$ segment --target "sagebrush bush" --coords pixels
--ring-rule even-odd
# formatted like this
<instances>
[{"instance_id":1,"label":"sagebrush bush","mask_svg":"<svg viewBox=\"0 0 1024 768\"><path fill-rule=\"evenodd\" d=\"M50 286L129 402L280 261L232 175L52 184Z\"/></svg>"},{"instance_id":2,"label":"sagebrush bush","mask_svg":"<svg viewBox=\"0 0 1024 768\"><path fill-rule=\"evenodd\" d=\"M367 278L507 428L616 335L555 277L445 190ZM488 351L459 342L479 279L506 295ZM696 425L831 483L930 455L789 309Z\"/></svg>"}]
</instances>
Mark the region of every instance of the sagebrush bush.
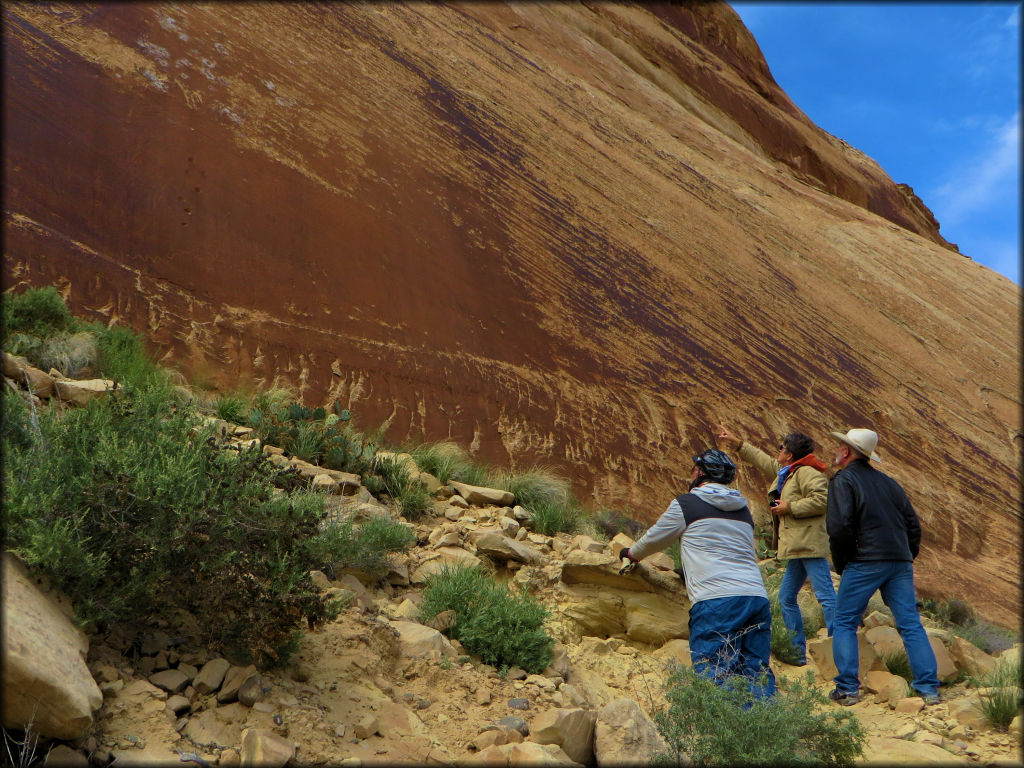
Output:
<instances>
[{"instance_id":1,"label":"sagebrush bush","mask_svg":"<svg viewBox=\"0 0 1024 768\"><path fill-rule=\"evenodd\" d=\"M426 623L445 610L454 610L456 615L454 623L446 634L460 641L468 652L479 655L485 663L498 667L517 666L530 673L540 673L552 663L554 639L543 628L548 614L545 607L524 592L517 595L476 568L447 566L427 580L421 607L421 622Z\"/></svg>"},{"instance_id":2,"label":"sagebrush bush","mask_svg":"<svg viewBox=\"0 0 1024 768\"><path fill-rule=\"evenodd\" d=\"M141 386L60 414L48 406L39 412L39 438L25 441L20 428L4 429L4 499L8 547L70 596L81 621L102 626L113 621L142 625L171 606L195 613L212 646L250 657L261 665L271 664L293 645L295 627L302 618L313 625L324 618L324 607L308 577L309 564L302 560L300 542L316 534L324 513L322 496L298 493L276 498L271 492L276 471L258 451L234 452L219 449L211 431L203 431L188 409L173 410L163 386ZM4 424L25 425L24 403L4 398Z\"/></svg>"},{"instance_id":3,"label":"sagebrush bush","mask_svg":"<svg viewBox=\"0 0 1024 768\"><path fill-rule=\"evenodd\" d=\"M5 342L11 333L19 332L42 339L61 332L77 330L78 324L71 314L61 296L52 285L37 289L30 288L20 293L6 292L2 295L4 334Z\"/></svg>"},{"instance_id":4,"label":"sagebrush bush","mask_svg":"<svg viewBox=\"0 0 1024 768\"><path fill-rule=\"evenodd\" d=\"M825 696L814 688L813 677L810 673L802 680L780 680L777 695L765 700L755 699L743 677L734 677L723 687L700 675L689 667L681 667L670 676L667 685L668 710L655 715L656 726L672 750L671 754L660 757L659 764L687 765L687 755L694 766L777 765L851 765L863 752L865 733L857 719L847 710L830 706Z\"/></svg>"},{"instance_id":5,"label":"sagebrush bush","mask_svg":"<svg viewBox=\"0 0 1024 768\"><path fill-rule=\"evenodd\" d=\"M312 567L324 571L332 580L342 570L355 569L377 577L385 576L390 566L388 555L393 552L404 551L417 542L415 531L408 526L384 516L375 516L361 523L357 523L351 518L346 518L323 525L321 530L302 545L306 555L305 559Z\"/></svg>"}]
</instances>

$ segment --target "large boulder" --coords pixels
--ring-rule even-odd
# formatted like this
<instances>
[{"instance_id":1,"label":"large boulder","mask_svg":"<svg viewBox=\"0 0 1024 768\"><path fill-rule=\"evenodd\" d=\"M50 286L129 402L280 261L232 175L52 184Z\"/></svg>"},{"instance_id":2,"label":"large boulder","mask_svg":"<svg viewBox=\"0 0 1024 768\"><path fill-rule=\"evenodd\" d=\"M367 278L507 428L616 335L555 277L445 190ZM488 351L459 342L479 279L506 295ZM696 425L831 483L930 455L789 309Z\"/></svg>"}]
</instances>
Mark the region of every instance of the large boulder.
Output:
<instances>
[{"instance_id":1,"label":"large boulder","mask_svg":"<svg viewBox=\"0 0 1024 768\"><path fill-rule=\"evenodd\" d=\"M62 400L83 407L96 398L113 392L117 386L114 381L102 379L89 379L87 380L63 380L54 382L57 396Z\"/></svg>"},{"instance_id":2,"label":"large boulder","mask_svg":"<svg viewBox=\"0 0 1024 768\"><path fill-rule=\"evenodd\" d=\"M541 553L526 543L512 539L504 535L496 533L488 533L476 540L477 553L501 560L510 560L527 564L544 564L545 558Z\"/></svg>"},{"instance_id":3,"label":"large boulder","mask_svg":"<svg viewBox=\"0 0 1024 768\"><path fill-rule=\"evenodd\" d=\"M421 564L409 577L410 582L415 585L424 584L430 577L435 575L447 566L470 567L482 567L483 561L463 548L455 546L441 546L436 550L437 556Z\"/></svg>"},{"instance_id":4,"label":"large boulder","mask_svg":"<svg viewBox=\"0 0 1024 768\"><path fill-rule=\"evenodd\" d=\"M490 765L507 766L513 768L520 766L538 766L553 765L583 768L582 764L573 761L559 746L552 744L540 744L532 742L523 742L490 746L478 753L470 762Z\"/></svg>"},{"instance_id":5,"label":"large boulder","mask_svg":"<svg viewBox=\"0 0 1024 768\"><path fill-rule=\"evenodd\" d=\"M264 729L248 728L242 731L240 757L241 768L282 768L295 755L296 746L290 742L286 741L272 731Z\"/></svg>"},{"instance_id":6,"label":"large boulder","mask_svg":"<svg viewBox=\"0 0 1024 768\"><path fill-rule=\"evenodd\" d=\"M646 593L634 593L625 596L626 633L630 639L654 645L663 645L668 639L689 638L688 620L689 616L688 610L679 604L668 600L656 594Z\"/></svg>"},{"instance_id":7,"label":"large boulder","mask_svg":"<svg viewBox=\"0 0 1024 768\"><path fill-rule=\"evenodd\" d=\"M11 553L5 552L3 558L3 723L5 728L24 730L31 723L35 732L42 736L70 740L83 735L93 722L93 712L102 705L103 697L85 662L88 646L86 636L73 625L67 614L35 585L23 566Z\"/></svg>"},{"instance_id":8,"label":"large boulder","mask_svg":"<svg viewBox=\"0 0 1024 768\"><path fill-rule=\"evenodd\" d=\"M574 621L581 635L604 637L624 632L626 627L625 603L622 593L585 584L570 586L559 584L556 592L562 601L561 611L563 615Z\"/></svg>"},{"instance_id":9,"label":"large boulder","mask_svg":"<svg viewBox=\"0 0 1024 768\"><path fill-rule=\"evenodd\" d=\"M833 679L837 673L833 656L832 637L826 637L807 641L807 653L814 662L820 677L827 680ZM876 670L885 670L884 662L878 656L870 642L863 634L858 634L859 660L859 677L863 680L869 671Z\"/></svg>"},{"instance_id":10,"label":"large boulder","mask_svg":"<svg viewBox=\"0 0 1024 768\"><path fill-rule=\"evenodd\" d=\"M647 567L643 562L638 569L627 575L619 575L620 561L613 555L576 550L567 553L562 565L561 580L567 584L589 584L623 590L650 592L654 589L643 577L641 571Z\"/></svg>"},{"instance_id":11,"label":"large boulder","mask_svg":"<svg viewBox=\"0 0 1024 768\"><path fill-rule=\"evenodd\" d=\"M389 623L398 633L399 650L401 658L416 658L421 657L436 658L457 656L457 652L448 639L438 630L411 621L393 621Z\"/></svg>"},{"instance_id":12,"label":"large boulder","mask_svg":"<svg viewBox=\"0 0 1024 768\"><path fill-rule=\"evenodd\" d=\"M669 747L657 730L655 725L634 700L621 697L601 708L597 715L595 730L594 749L596 764L600 767L652 765L656 756L669 753Z\"/></svg>"},{"instance_id":13,"label":"large boulder","mask_svg":"<svg viewBox=\"0 0 1024 768\"><path fill-rule=\"evenodd\" d=\"M593 756L593 741L595 721L596 717L593 711L579 708L548 710L539 714L530 725L529 741L545 744L557 744L575 762L589 765Z\"/></svg>"},{"instance_id":14,"label":"large boulder","mask_svg":"<svg viewBox=\"0 0 1024 768\"><path fill-rule=\"evenodd\" d=\"M515 497L511 492L503 490L470 485L458 482L450 482L451 486L457 491L459 495L471 505L484 506L497 506L501 507L510 506L514 503Z\"/></svg>"},{"instance_id":15,"label":"large boulder","mask_svg":"<svg viewBox=\"0 0 1024 768\"><path fill-rule=\"evenodd\" d=\"M983 675L992 671L996 664L996 658L988 654L964 638L957 636L953 636L948 650L951 657L956 665L957 669L969 675Z\"/></svg>"}]
</instances>

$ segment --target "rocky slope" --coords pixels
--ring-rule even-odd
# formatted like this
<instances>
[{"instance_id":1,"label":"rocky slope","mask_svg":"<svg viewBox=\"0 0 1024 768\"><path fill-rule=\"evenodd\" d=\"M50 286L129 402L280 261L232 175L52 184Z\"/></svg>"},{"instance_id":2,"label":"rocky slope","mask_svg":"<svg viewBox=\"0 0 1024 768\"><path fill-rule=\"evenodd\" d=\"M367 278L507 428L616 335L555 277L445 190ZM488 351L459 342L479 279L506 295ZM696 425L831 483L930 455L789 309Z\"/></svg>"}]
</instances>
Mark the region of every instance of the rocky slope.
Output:
<instances>
[{"instance_id":1,"label":"rocky slope","mask_svg":"<svg viewBox=\"0 0 1024 768\"><path fill-rule=\"evenodd\" d=\"M688 456L711 441L714 423L725 420L755 442L770 444L791 428L825 438L828 430L867 425L880 431L886 468L909 489L926 531L917 575L922 593L968 598L986 616L1014 625L1020 612L1020 391L1017 288L944 243L926 206L863 154L814 127L774 82L754 41L728 6L514 4L457 5L5 4L5 284L60 285L75 313L129 324L151 338L167 360L223 386L284 377L316 403L339 397L365 425L390 419L390 438L456 439L486 462L552 462L578 481L580 494L598 505L629 506L650 520L680 488ZM739 486L759 500L764 482L744 468Z\"/></svg>"},{"instance_id":2,"label":"rocky slope","mask_svg":"<svg viewBox=\"0 0 1024 768\"><path fill-rule=\"evenodd\" d=\"M597 765L645 764L664 747L649 718L664 706L664 684L674 664L690 664L686 630L687 596L664 553L647 559L635 574L618 576L615 549L632 541L620 535L605 543L584 535L539 535L521 508L465 501L476 489L439 489L433 513L414 524L423 546L395 558L385 580L347 574L332 582L319 571L312 575L324 591L350 605L334 622L304 636L297 658L283 670L264 672L225 659L190 642L189 616L167 617L166 629L138 637L119 628L92 639L85 678L94 691L97 680L105 698L93 725L78 737L42 746L69 765L134 765L184 763L191 765L416 765L420 764ZM851 708L869 735L861 764L1013 765L1021 761L1019 716L1008 734L995 733L978 710L979 692L962 681L942 686L943 703L925 708L920 698L908 697L905 682L885 671L879 656L900 642L888 616L877 610L867 617L862 634L863 701ZM505 674L485 664L436 629L418 622L424 578L446 563L481 564L501 580L526 589L551 611L547 628L558 640L552 665L540 675L512 669ZM929 629L943 681L981 672L1020 656L1019 644L996 659L940 629ZM820 636L808 643L812 663L803 670L773 661L781 686L808 674L823 693L832 687L831 639ZM360 489L350 488L351 496L330 496L330 506L340 514L392 514ZM16 586L5 584L5 607L20 605Z\"/></svg>"}]
</instances>

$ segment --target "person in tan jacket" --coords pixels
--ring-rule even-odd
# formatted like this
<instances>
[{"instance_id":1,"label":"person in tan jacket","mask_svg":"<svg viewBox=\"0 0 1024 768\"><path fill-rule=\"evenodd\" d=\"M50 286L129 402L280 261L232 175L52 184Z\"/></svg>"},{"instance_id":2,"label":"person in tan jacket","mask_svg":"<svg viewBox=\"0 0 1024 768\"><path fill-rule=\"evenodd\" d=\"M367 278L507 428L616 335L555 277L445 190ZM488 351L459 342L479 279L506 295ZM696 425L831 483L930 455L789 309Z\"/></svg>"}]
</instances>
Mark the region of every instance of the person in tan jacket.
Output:
<instances>
[{"instance_id":1,"label":"person in tan jacket","mask_svg":"<svg viewBox=\"0 0 1024 768\"><path fill-rule=\"evenodd\" d=\"M788 561L778 595L785 626L794 633L793 643L800 655L799 666L806 665L806 641L802 616L797 601L799 591L808 579L823 610L828 636L833 634L836 595L828 565L829 542L826 526L828 483L825 473L827 466L813 454L813 439L801 433L790 433L783 438L776 458L737 437L721 424L719 437L738 450L740 457L774 479L768 487L769 503L773 517L773 547L777 549L777 558Z\"/></svg>"}]
</instances>

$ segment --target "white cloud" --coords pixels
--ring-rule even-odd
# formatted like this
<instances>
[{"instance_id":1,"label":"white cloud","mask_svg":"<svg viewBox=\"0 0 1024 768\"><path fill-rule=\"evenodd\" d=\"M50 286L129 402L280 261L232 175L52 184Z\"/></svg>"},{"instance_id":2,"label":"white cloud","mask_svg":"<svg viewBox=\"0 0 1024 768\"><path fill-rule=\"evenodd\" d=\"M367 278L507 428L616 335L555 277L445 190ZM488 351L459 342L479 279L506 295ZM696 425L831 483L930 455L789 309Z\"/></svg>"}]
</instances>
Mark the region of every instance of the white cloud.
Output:
<instances>
[{"instance_id":1,"label":"white cloud","mask_svg":"<svg viewBox=\"0 0 1024 768\"><path fill-rule=\"evenodd\" d=\"M947 176L948 180L934 191L930 197L935 203L932 207L939 221L945 224L957 224L972 213L986 208L1009 190L1016 195L1020 171L1020 111L1009 120L988 132L992 134L991 140L985 149L974 157L962 158Z\"/></svg>"}]
</instances>

